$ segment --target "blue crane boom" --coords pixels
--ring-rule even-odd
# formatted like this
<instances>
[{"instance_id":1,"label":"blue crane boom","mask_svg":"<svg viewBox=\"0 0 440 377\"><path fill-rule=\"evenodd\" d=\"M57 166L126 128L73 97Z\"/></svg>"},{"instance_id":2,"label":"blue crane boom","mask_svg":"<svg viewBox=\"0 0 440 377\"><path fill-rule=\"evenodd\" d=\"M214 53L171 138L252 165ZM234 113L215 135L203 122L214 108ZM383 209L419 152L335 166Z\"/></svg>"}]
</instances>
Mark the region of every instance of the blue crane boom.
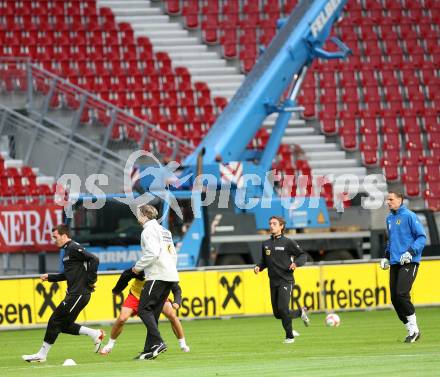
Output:
<instances>
[{"instance_id":1,"label":"blue crane boom","mask_svg":"<svg viewBox=\"0 0 440 377\"><path fill-rule=\"evenodd\" d=\"M328 59L343 58L349 53L349 49L338 39L332 38L333 42L339 47L339 51L329 52L323 50L323 46L328 38L333 24L340 16L346 0L302 0L286 20L271 43L258 60L230 102L195 151L184 160L184 167L196 166L199 153L204 148L203 167L220 162L246 161L246 147L256 134L267 116L274 112L278 112L278 118L265 150L259 160L259 167L263 170L268 170L277 151L292 112L296 108L295 98L308 67L317 56ZM283 93L290 89L289 96L283 100Z\"/></svg>"}]
</instances>

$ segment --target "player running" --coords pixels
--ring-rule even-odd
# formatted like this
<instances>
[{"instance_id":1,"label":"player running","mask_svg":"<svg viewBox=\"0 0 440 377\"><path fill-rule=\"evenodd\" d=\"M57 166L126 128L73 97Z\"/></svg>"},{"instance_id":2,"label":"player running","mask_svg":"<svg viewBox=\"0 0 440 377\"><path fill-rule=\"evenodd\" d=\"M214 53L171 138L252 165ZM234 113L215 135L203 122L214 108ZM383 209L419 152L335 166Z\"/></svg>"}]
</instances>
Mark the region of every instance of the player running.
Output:
<instances>
[{"instance_id":1,"label":"player running","mask_svg":"<svg viewBox=\"0 0 440 377\"><path fill-rule=\"evenodd\" d=\"M300 247L298 243L284 236L285 226L285 221L282 217L276 216L272 216L269 221L269 225L271 238L263 243L262 248L262 255L260 263L253 268L256 275L267 268L270 284L271 300L274 317L280 319L285 332L285 338L284 343L289 344L295 342L295 337L299 335L292 327L292 319L300 317L307 327L310 321L305 307L293 311L289 307L294 282L293 271L306 263L306 255Z\"/></svg>"},{"instance_id":2,"label":"player running","mask_svg":"<svg viewBox=\"0 0 440 377\"><path fill-rule=\"evenodd\" d=\"M64 269L63 273L53 274L45 274L41 275L41 280L50 282L67 281L67 288L66 295L62 302L56 307L49 319L43 343L40 349L36 354L26 355L22 355L23 360L30 362L45 362L49 351L57 339L60 333L75 335L87 335L94 341L94 351L98 352L105 334L103 330L98 330L77 324L76 319L89 302L97 280L97 271L99 263L99 259L93 254L86 251L84 247L71 239L68 227L64 224L61 224L52 229L52 238L57 246L64 249L63 265Z\"/></svg>"}]
</instances>

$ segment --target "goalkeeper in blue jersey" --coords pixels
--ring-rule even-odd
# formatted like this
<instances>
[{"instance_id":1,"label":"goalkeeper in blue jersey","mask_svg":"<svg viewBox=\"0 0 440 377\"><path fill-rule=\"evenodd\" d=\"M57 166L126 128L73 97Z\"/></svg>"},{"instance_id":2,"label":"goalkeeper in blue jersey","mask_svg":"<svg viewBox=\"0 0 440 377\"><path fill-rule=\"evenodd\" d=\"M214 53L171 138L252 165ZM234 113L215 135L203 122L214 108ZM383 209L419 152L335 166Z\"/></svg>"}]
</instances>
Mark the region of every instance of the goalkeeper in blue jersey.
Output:
<instances>
[{"instance_id":1,"label":"goalkeeper in blue jersey","mask_svg":"<svg viewBox=\"0 0 440 377\"><path fill-rule=\"evenodd\" d=\"M385 257L380 262L382 270L390 268L390 288L391 300L394 307L399 318L404 324L408 332L405 342L412 343L420 339L420 331L417 324L415 310L414 306L411 301L410 292L418 271L422 253L424 247L426 242L426 235L423 227L415 213L411 211L403 205L403 195L398 192L389 192L387 199L387 204L391 212L386 220L388 235L388 241L385 253Z\"/></svg>"}]
</instances>

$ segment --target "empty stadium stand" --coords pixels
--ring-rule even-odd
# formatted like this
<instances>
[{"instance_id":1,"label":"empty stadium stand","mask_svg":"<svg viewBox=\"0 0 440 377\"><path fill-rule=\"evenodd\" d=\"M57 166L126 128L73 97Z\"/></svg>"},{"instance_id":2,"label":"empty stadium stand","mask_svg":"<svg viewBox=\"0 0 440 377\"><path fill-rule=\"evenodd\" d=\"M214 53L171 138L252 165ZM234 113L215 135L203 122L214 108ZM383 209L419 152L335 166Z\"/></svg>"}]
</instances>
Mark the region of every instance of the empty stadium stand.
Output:
<instances>
[{"instance_id":1,"label":"empty stadium stand","mask_svg":"<svg viewBox=\"0 0 440 377\"><path fill-rule=\"evenodd\" d=\"M143 7L136 22L123 3L112 0L48 1L25 0L21 1L3 0L0 4L0 57L27 56L45 69L98 96L102 99L194 145L198 144L229 100L242 78L233 67L218 61L193 35L200 35L206 45L221 46L222 55L228 60L238 62L243 73L249 72L263 47L269 44L276 32L276 21L290 12L296 4L296 0L153 1L151 6ZM273 166L287 173L301 172L307 175L349 172L363 176L366 172L381 169L389 182L401 182L408 196L425 198L428 207L439 209L440 196L435 187L439 175L440 141L439 116L439 31L440 11L438 2L427 0L414 1L359 0L348 3L344 17L334 31L354 52L347 61L318 62L312 66L304 83L299 103L305 107L304 116L319 117L323 135L316 135L312 127L302 125L296 131L291 127L283 140L286 144L300 144L306 153L307 161L294 159L290 148L281 147L278 161ZM80 105L79 98L65 94L57 88L49 104L54 109L64 106L76 111ZM112 140L126 139L140 141L139 129L119 122L112 132ZM89 110L82 113L82 122L87 123L96 118L102 126L107 126L111 120L109 112ZM165 21L162 10L181 21L191 34L162 25ZM251 145L263 149L271 127L262 129ZM19 89L26 90L24 79L13 84L6 80L2 84L5 90ZM36 83L40 92L47 93L51 88L43 82ZM325 135L335 138L344 150L334 144L325 142ZM323 193L331 204L331 185L326 185ZM142 25L140 17L149 14L152 25ZM194 44L191 54L183 43ZM359 159L347 158L346 151L352 156L360 155ZM194 51L204 57L198 63Z\"/></svg>"},{"instance_id":2,"label":"empty stadium stand","mask_svg":"<svg viewBox=\"0 0 440 377\"><path fill-rule=\"evenodd\" d=\"M428 169L435 170L434 176L438 176L439 121L440 15L440 3L428 0L405 0L399 1L360 0L347 3L344 19L335 27L335 33L350 46L354 54L346 61L320 62L314 64L304 85L300 102L306 106L305 116L319 115L322 132L327 135L337 135L343 148L350 152L360 152L365 167L381 167L389 182L401 181L408 197L424 197L428 207L439 209L437 194L428 183L423 191L424 182L429 180L427 173ZM189 2L191 6L183 6L183 2L167 0L166 5L167 13L183 15L187 29L199 28L206 43L221 45L223 54L226 58L240 59L242 72L249 72L258 56L257 51L269 43L276 31L276 21L287 14L298 1L214 1L208 5L202 1Z\"/></svg>"}]
</instances>

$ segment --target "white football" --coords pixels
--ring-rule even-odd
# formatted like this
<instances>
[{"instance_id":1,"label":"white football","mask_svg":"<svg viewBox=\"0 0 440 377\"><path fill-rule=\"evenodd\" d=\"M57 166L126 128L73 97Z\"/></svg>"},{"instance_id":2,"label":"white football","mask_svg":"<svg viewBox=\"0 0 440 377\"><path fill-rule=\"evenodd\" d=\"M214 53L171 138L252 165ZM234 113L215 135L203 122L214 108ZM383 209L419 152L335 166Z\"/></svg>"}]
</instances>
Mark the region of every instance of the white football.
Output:
<instances>
[{"instance_id":1,"label":"white football","mask_svg":"<svg viewBox=\"0 0 440 377\"><path fill-rule=\"evenodd\" d=\"M325 320L326 326L331 327L337 327L339 326L341 321L339 316L335 313L331 313L327 315Z\"/></svg>"}]
</instances>

